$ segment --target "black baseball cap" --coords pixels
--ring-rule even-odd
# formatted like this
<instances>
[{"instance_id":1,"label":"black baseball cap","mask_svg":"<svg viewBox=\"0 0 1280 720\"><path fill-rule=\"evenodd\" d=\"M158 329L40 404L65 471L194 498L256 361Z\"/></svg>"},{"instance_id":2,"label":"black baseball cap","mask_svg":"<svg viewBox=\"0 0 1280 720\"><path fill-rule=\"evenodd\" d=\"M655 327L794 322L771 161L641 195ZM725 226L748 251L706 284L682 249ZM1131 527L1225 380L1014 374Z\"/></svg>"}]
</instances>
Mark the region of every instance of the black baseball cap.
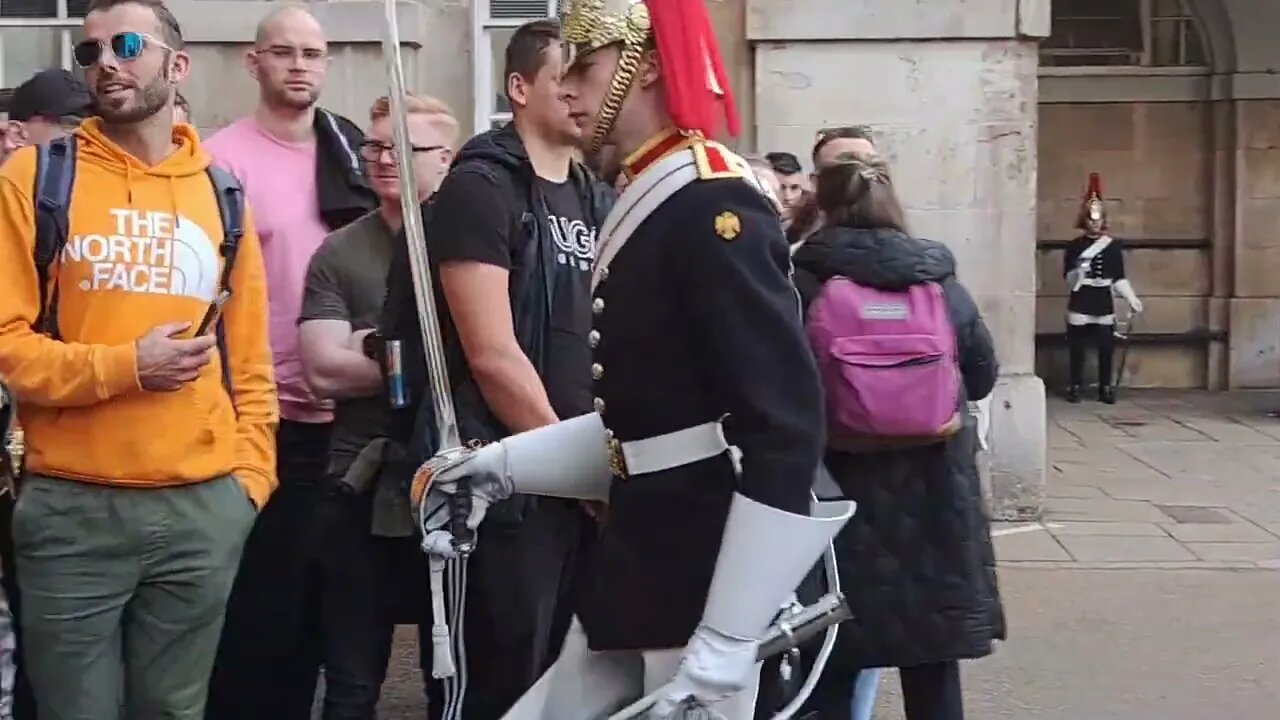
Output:
<instances>
[{"instance_id":1,"label":"black baseball cap","mask_svg":"<svg viewBox=\"0 0 1280 720\"><path fill-rule=\"evenodd\" d=\"M84 118L92 115L92 98L86 86L65 69L50 68L39 71L14 90L10 101L9 116L11 120L26 121L34 117L59 118Z\"/></svg>"},{"instance_id":2,"label":"black baseball cap","mask_svg":"<svg viewBox=\"0 0 1280 720\"><path fill-rule=\"evenodd\" d=\"M801 172L802 168L799 160L794 154L787 152L770 152L765 155L766 159L778 174L786 176L793 175Z\"/></svg>"}]
</instances>

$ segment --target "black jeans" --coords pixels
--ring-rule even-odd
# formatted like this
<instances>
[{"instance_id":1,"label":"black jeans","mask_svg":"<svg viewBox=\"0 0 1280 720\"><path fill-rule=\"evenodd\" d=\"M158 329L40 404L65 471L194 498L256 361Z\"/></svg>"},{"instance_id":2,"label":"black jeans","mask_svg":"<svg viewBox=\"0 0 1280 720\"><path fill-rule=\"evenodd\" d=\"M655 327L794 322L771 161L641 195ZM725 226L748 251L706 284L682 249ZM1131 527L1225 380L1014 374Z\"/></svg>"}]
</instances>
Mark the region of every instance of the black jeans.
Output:
<instances>
[{"instance_id":1,"label":"black jeans","mask_svg":"<svg viewBox=\"0 0 1280 720\"><path fill-rule=\"evenodd\" d=\"M959 666L958 660L899 669L906 720L963 720L964 715Z\"/></svg>"},{"instance_id":2,"label":"black jeans","mask_svg":"<svg viewBox=\"0 0 1280 720\"><path fill-rule=\"evenodd\" d=\"M325 690L322 720L373 720L385 677L396 624L417 624L420 628L420 641L430 645L430 620L426 562L417 538L384 538L371 535L371 496L353 497L334 487L323 500L320 515L322 562L320 588L321 620Z\"/></svg>"},{"instance_id":3,"label":"black jeans","mask_svg":"<svg viewBox=\"0 0 1280 720\"><path fill-rule=\"evenodd\" d=\"M532 686L559 653L571 618L574 577L593 536L594 525L574 501L541 498L516 498L526 504L519 520L490 515L481 529L476 550L468 561L463 634L467 663L457 656L458 676L428 685L430 720L498 720ZM429 632L421 644L424 672L431 672Z\"/></svg>"},{"instance_id":4,"label":"black jeans","mask_svg":"<svg viewBox=\"0 0 1280 720\"><path fill-rule=\"evenodd\" d=\"M238 574L228 603L225 624L210 685L206 720L310 720L322 653L320 625L320 577L316 549L320 543L317 512L325 491L324 480L328 451L330 425L281 421L277 436L277 468L280 485L261 512L247 540Z\"/></svg>"},{"instance_id":5,"label":"black jeans","mask_svg":"<svg viewBox=\"0 0 1280 720\"><path fill-rule=\"evenodd\" d=\"M1114 384L1113 371L1113 358L1115 343L1114 327L1109 325L1068 325L1067 332L1069 359L1069 376L1071 386L1083 386L1085 353L1090 344L1096 348L1099 377L1099 386L1110 387Z\"/></svg>"},{"instance_id":6,"label":"black jeans","mask_svg":"<svg viewBox=\"0 0 1280 720\"><path fill-rule=\"evenodd\" d=\"M954 660L899 669L906 720L963 720L964 714L958 661ZM858 673L844 668L829 668L796 720L812 720L841 719L849 717Z\"/></svg>"}]
</instances>

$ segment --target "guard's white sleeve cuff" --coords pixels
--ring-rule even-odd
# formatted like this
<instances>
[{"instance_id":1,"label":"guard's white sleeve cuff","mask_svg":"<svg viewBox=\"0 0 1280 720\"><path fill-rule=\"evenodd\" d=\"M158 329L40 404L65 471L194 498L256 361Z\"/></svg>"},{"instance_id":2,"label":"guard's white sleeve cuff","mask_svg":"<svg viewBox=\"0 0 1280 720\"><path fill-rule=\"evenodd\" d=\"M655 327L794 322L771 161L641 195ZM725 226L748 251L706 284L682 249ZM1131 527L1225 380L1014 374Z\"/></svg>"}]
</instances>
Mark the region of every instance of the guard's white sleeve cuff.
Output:
<instances>
[{"instance_id":1,"label":"guard's white sleeve cuff","mask_svg":"<svg viewBox=\"0 0 1280 720\"><path fill-rule=\"evenodd\" d=\"M1140 302L1128 279L1122 279L1115 282L1113 287L1115 288L1116 292L1120 294L1131 307L1140 304Z\"/></svg>"}]
</instances>

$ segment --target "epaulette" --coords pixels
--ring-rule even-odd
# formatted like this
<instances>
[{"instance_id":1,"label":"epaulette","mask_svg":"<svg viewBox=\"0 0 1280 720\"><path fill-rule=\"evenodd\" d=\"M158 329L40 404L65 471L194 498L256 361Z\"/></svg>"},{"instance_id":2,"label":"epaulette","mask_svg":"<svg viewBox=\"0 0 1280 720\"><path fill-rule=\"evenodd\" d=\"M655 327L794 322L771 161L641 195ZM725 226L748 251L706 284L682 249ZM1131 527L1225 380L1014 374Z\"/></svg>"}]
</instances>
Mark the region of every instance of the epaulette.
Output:
<instances>
[{"instance_id":1,"label":"epaulette","mask_svg":"<svg viewBox=\"0 0 1280 720\"><path fill-rule=\"evenodd\" d=\"M710 140L700 139L693 143L690 149L694 155L699 179L704 180L727 178L751 178L749 168L745 160L721 144Z\"/></svg>"}]
</instances>

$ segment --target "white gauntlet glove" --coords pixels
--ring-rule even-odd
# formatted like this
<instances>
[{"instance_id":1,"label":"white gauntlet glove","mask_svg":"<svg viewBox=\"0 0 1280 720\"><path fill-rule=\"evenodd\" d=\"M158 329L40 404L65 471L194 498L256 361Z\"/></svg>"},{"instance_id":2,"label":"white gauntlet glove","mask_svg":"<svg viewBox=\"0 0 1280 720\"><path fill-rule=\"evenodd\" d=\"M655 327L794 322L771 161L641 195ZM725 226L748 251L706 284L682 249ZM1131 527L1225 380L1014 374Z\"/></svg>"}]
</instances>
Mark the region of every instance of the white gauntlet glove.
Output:
<instances>
[{"instance_id":1,"label":"white gauntlet glove","mask_svg":"<svg viewBox=\"0 0 1280 720\"><path fill-rule=\"evenodd\" d=\"M429 460L415 473L411 494L415 508L421 508L422 515L419 519L425 534L446 526L450 519L448 501L461 491L470 493L471 507L466 520L466 526L474 531L482 522L489 506L511 496L513 488L507 468L507 454L503 443L496 442L478 448L458 448L440 453ZM425 492L427 496L425 505L422 501Z\"/></svg>"},{"instance_id":2,"label":"white gauntlet glove","mask_svg":"<svg viewBox=\"0 0 1280 720\"><path fill-rule=\"evenodd\" d=\"M685 650L677 673L651 711L651 718L660 719L674 715L686 699L692 698L697 705L707 708L744 690L752 684L759 672L757 665L758 641L728 636L706 625L699 625Z\"/></svg>"},{"instance_id":3,"label":"white gauntlet glove","mask_svg":"<svg viewBox=\"0 0 1280 720\"><path fill-rule=\"evenodd\" d=\"M1143 304L1137 296L1130 283L1127 279L1121 279L1114 284L1115 291L1122 296L1135 314L1143 312Z\"/></svg>"}]
</instances>

